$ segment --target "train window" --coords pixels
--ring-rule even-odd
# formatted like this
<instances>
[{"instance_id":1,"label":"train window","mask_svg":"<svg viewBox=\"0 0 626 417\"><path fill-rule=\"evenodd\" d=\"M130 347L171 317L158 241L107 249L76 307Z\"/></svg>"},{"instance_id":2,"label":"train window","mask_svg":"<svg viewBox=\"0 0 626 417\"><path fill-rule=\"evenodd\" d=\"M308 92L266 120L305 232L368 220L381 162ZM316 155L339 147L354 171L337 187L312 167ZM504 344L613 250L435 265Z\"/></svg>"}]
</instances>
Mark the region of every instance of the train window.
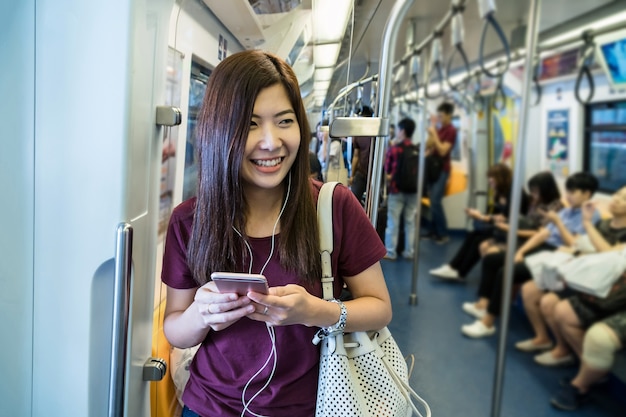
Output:
<instances>
[{"instance_id":1,"label":"train window","mask_svg":"<svg viewBox=\"0 0 626 417\"><path fill-rule=\"evenodd\" d=\"M613 192L626 185L626 101L613 101L586 105L584 165L585 170L592 173L598 178L600 191Z\"/></svg>"},{"instance_id":2,"label":"train window","mask_svg":"<svg viewBox=\"0 0 626 417\"><path fill-rule=\"evenodd\" d=\"M198 116L203 100L209 77L212 71L206 67L194 60L192 62L190 82L188 112L187 132L185 156L185 161L183 191L183 201L195 196L197 181L197 169L195 149L196 140L195 139L195 130Z\"/></svg>"}]
</instances>

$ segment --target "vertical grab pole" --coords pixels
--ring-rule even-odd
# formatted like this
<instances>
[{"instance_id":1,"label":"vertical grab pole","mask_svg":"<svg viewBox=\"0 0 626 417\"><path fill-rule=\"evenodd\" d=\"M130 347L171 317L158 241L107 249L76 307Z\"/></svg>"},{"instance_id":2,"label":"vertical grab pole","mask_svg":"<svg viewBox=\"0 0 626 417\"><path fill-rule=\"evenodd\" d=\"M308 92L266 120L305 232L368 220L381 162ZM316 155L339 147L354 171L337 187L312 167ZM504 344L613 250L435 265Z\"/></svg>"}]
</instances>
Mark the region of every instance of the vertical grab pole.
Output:
<instances>
[{"instance_id":1,"label":"vertical grab pole","mask_svg":"<svg viewBox=\"0 0 626 417\"><path fill-rule=\"evenodd\" d=\"M419 270L419 257L420 239L421 227L420 229L422 205L421 202L424 189L425 161L426 142L427 140L428 112L426 107L427 101L425 97L422 102L420 118L421 116L421 133L419 149L418 176L418 186L416 198L417 200L415 226L414 255L413 262L411 286L411 291L409 301L409 305L417 305L418 301L417 292L417 286Z\"/></svg>"},{"instance_id":2,"label":"vertical grab pole","mask_svg":"<svg viewBox=\"0 0 626 417\"><path fill-rule=\"evenodd\" d=\"M114 276L113 316L112 331L111 363L109 385L109 392L108 417L123 417L124 413L125 372L126 364L127 341L129 318L130 292L132 265L132 255L133 227L127 223L120 223L117 228L116 237L115 269Z\"/></svg>"},{"instance_id":3,"label":"vertical grab pole","mask_svg":"<svg viewBox=\"0 0 626 417\"><path fill-rule=\"evenodd\" d=\"M521 107L514 173L514 178L511 192L512 196L509 217L510 227L507 238L507 245L504 281L502 300L502 313L501 330L499 337L492 403L491 417L499 417L501 413L506 344L509 320L511 299L510 295L512 287L513 275L513 263L517 237L519 212L523 182L522 176L525 162L525 150L529 103L531 92L533 69L533 57L536 49L541 0L531 0L526 37L526 50Z\"/></svg>"},{"instance_id":4,"label":"vertical grab pole","mask_svg":"<svg viewBox=\"0 0 626 417\"><path fill-rule=\"evenodd\" d=\"M415 0L396 0L391 10L390 15L386 23L381 48L381 54L379 68L379 80L378 103L376 110L376 116L387 120L389 111L389 104L391 93L391 86L393 75L393 67L392 65L395 53L395 46L399 29L403 19ZM383 140L378 139L374 141L373 155L374 154L371 182L368 186L368 190L371 190L372 198L368 198L366 208L367 214L374 227L376 227L380 194L381 177L383 168L385 145Z\"/></svg>"}]
</instances>

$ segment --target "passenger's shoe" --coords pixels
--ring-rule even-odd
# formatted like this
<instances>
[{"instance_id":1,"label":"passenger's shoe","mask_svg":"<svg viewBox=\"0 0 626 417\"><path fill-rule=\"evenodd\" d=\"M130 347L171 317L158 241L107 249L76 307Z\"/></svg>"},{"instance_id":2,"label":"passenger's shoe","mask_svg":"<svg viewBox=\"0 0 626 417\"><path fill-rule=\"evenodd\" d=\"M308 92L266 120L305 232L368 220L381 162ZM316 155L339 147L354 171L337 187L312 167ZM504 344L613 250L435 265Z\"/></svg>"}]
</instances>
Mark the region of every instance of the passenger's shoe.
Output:
<instances>
[{"instance_id":1,"label":"passenger's shoe","mask_svg":"<svg viewBox=\"0 0 626 417\"><path fill-rule=\"evenodd\" d=\"M408 260L413 260L414 258L414 253L402 253L402 257Z\"/></svg>"},{"instance_id":2,"label":"passenger's shoe","mask_svg":"<svg viewBox=\"0 0 626 417\"><path fill-rule=\"evenodd\" d=\"M551 404L556 408L567 411L573 411L578 409L588 398L588 393L584 394L580 393L578 389L570 384L566 386L562 386L557 392L550 400Z\"/></svg>"},{"instance_id":3,"label":"passenger's shoe","mask_svg":"<svg viewBox=\"0 0 626 417\"><path fill-rule=\"evenodd\" d=\"M463 311L472 316L480 320L486 315L486 311L485 309L481 309L476 307L475 303L471 302L465 302L462 306Z\"/></svg>"},{"instance_id":4,"label":"passenger's shoe","mask_svg":"<svg viewBox=\"0 0 626 417\"><path fill-rule=\"evenodd\" d=\"M547 351L535 356L534 359L535 362L543 366L550 367L567 366L572 365L575 361L574 355L570 354L559 358L555 358L552 354L552 351Z\"/></svg>"},{"instance_id":5,"label":"passenger's shoe","mask_svg":"<svg viewBox=\"0 0 626 417\"><path fill-rule=\"evenodd\" d=\"M540 344L535 344L531 338L526 340L515 343L515 347L519 350L525 352L529 352L542 351L552 349L553 345L551 342Z\"/></svg>"},{"instance_id":6,"label":"passenger's shoe","mask_svg":"<svg viewBox=\"0 0 626 417\"><path fill-rule=\"evenodd\" d=\"M431 269L429 272L430 274L440 278L447 279L452 279L456 280L461 279L457 271L451 267L447 264L446 264L434 269Z\"/></svg>"},{"instance_id":7,"label":"passenger's shoe","mask_svg":"<svg viewBox=\"0 0 626 417\"><path fill-rule=\"evenodd\" d=\"M463 325L461 329L464 335L473 338L480 338L490 336L494 334L496 330L495 325L490 328L484 325L481 320L477 320L473 323L468 325Z\"/></svg>"},{"instance_id":8,"label":"passenger's shoe","mask_svg":"<svg viewBox=\"0 0 626 417\"><path fill-rule=\"evenodd\" d=\"M568 377L564 377L559 380L559 385L560 387L564 387L571 386L571 381L572 383L573 378ZM591 384L591 386L598 386L603 385L608 383L610 379L608 375Z\"/></svg>"},{"instance_id":9,"label":"passenger's shoe","mask_svg":"<svg viewBox=\"0 0 626 417\"><path fill-rule=\"evenodd\" d=\"M449 238L448 236L439 236L434 238L434 240L436 244L441 245L448 243L450 239Z\"/></svg>"}]
</instances>

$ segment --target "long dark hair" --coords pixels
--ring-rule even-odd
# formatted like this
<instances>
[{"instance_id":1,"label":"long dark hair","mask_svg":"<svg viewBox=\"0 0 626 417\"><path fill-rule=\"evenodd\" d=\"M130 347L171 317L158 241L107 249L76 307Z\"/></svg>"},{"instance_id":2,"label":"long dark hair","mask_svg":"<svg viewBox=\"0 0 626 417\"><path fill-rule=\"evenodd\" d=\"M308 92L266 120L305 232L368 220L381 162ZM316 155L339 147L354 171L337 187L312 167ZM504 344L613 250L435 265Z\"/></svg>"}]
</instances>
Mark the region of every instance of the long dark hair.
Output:
<instances>
[{"instance_id":1,"label":"long dark hair","mask_svg":"<svg viewBox=\"0 0 626 417\"><path fill-rule=\"evenodd\" d=\"M560 200L561 196L557 183L552 173L548 171L540 172L531 177L528 181L528 187L529 191L536 189L539 195L539 201L533 203L548 205L555 201Z\"/></svg>"},{"instance_id":2,"label":"long dark hair","mask_svg":"<svg viewBox=\"0 0 626 417\"><path fill-rule=\"evenodd\" d=\"M489 168L486 176L493 178L495 182L495 190L496 198L505 198L508 200L510 197L510 193L512 185L512 172L510 167L503 163L497 163Z\"/></svg>"},{"instance_id":3,"label":"long dark hair","mask_svg":"<svg viewBox=\"0 0 626 417\"><path fill-rule=\"evenodd\" d=\"M281 264L286 270L297 273L306 282L312 283L321 276L321 262L319 256L319 240L316 213L309 177L309 158L308 154L309 126L301 97L297 79L292 69L281 59L271 54L254 50L233 54L220 63L211 74L198 120L197 135L199 166L197 198L188 252L188 263L199 286L209 281L211 272L220 271L234 271L241 267L245 258L246 202L242 187L241 168L255 100L261 90L277 84L284 86L299 125L301 142L290 173L292 183L289 201L280 220L280 236L277 247ZM242 237L237 235L233 227L243 233Z\"/></svg>"}]
</instances>

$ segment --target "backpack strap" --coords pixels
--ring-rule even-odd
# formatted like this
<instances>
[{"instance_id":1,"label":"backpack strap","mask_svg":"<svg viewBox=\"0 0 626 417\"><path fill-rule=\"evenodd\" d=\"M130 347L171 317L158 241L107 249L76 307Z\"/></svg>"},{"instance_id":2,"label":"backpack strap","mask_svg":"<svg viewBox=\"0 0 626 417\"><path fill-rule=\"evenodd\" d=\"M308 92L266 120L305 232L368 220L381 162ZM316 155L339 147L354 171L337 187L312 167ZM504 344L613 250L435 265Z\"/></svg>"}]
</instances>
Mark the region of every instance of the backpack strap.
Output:
<instances>
[{"instance_id":1,"label":"backpack strap","mask_svg":"<svg viewBox=\"0 0 626 417\"><path fill-rule=\"evenodd\" d=\"M339 182L330 182L324 184L320 190L317 203L317 215L319 232L322 273L321 281L322 283L323 297L326 301L334 299L333 283L334 279L332 272L333 233L333 205L332 201L334 189Z\"/></svg>"}]
</instances>

